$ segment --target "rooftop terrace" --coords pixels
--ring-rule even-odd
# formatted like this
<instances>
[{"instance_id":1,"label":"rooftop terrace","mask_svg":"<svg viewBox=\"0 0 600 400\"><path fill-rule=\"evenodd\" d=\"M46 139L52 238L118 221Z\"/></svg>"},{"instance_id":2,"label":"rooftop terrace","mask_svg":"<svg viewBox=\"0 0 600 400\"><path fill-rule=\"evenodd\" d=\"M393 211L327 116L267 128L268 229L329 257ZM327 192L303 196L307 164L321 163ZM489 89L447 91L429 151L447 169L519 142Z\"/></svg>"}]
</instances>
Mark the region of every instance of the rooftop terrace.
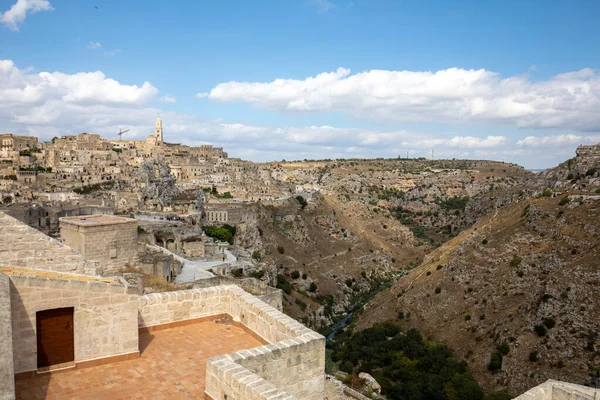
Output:
<instances>
[{"instance_id":1,"label":"rooftop terrace","mask_svg":"<svg viewBox=\"0 0 600 400\"><path fill-rule=\"evenodd\" d=\"M214 356L232 353L239 350L252 348L266 344L237 326L209 321L139 334L141 357L137 359L81 369L73 369L38 375L33 378L17 380L16 385L16 399L63 399L67 398L90 399L175 399L204 398L207 359Z\"/></svg>"}]
</instances>

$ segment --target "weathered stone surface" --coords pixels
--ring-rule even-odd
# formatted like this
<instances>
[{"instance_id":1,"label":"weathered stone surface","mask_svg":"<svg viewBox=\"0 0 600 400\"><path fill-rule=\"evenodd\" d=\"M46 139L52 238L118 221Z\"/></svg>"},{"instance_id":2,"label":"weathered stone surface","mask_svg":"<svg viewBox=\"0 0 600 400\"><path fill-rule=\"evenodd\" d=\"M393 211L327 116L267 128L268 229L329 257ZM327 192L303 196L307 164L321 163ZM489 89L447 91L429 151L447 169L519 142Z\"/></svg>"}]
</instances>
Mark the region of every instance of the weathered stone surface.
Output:
<instances>
[{"instance_id":1,"label":"weathered stone surface","mask_svg":"<svg viewBox=\"0 0 600 400\"><path fill-rule=\"evenodd\" d=\"M11 309L11 303L9 286L10 282L8 276L0 272L0 362L0 399L14 399L14 376L13 355L12 332Z\"/></svg>"}]
</instances>

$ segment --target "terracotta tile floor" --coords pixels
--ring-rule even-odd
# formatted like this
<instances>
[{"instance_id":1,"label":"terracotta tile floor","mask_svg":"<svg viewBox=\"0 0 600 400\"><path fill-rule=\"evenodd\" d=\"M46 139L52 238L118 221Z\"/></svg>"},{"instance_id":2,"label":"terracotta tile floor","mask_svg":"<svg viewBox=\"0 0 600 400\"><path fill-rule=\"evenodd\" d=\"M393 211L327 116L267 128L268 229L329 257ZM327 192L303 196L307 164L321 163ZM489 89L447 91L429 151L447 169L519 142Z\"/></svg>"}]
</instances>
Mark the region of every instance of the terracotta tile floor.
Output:
<instances>
[{"instance_id":1,"label":"terracotta tile floor","mask_svg":"<svg viewBox=\"0 0 600 400\"><path fill-rule=\"evenodd\" d=\"M16 381L16 399L105 399L109 400L130 399L203 399L205 383L206 359L215 356L262 345L263 344L239 327L216 323L211 321L172 328L140 335L140 350L143 354L138 359L82 369L74 369L52 374L39 375L34 378Z\"/></svg>"}]
</instances>

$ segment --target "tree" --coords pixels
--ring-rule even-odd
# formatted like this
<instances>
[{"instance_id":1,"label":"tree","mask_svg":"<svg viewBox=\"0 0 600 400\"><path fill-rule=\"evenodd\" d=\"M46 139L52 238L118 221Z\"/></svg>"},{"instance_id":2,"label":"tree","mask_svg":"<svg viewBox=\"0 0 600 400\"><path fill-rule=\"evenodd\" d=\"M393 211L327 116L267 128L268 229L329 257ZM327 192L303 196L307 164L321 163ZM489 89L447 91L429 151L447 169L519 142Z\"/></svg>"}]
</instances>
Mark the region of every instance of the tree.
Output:
<instances>
[{"instance_id":1,"label":"tree","mask_svg":"<svg viewBox=\"0 0 600 400\"><path fill-rule=\"evenodd\" d=\"M308 204L306 200L305 200L303 196L299 195L295 197L297 198L296 199L301 206L302 211Z\"/></svg>"}]
</instances>

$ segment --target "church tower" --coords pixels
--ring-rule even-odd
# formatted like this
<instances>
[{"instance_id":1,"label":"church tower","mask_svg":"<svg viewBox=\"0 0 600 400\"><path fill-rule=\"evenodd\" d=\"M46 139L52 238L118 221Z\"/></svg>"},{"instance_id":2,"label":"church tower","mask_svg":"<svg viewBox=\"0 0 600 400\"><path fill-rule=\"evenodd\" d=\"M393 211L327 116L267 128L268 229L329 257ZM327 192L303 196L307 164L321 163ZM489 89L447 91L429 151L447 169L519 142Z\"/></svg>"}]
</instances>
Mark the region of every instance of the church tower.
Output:
<instances>
[{"instance_id":1,"label":"church tower","mask_svg":"<svg viewBox=\"0 0 600 400\"><path fill-rule=\"evenodd\" d=\"M159 115L158 115L156 120L155 127L155 135L157 143L162 143L163 141L163 135L162 122Z\"/></svg>"}]
</instances>

